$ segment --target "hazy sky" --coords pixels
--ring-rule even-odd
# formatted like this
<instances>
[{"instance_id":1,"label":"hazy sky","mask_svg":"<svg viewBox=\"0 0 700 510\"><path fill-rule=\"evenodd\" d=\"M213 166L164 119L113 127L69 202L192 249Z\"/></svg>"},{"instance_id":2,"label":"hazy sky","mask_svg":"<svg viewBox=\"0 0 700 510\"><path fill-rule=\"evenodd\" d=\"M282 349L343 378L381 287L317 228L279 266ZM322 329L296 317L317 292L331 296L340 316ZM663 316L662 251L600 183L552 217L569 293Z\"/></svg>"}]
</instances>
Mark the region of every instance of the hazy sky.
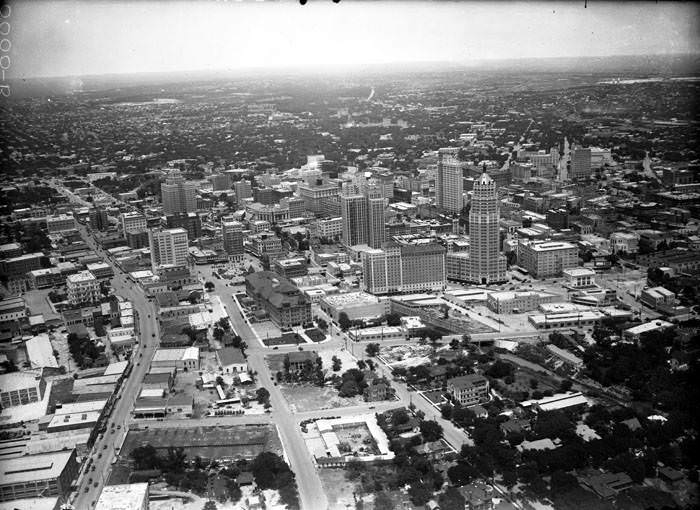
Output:
<instances>
[{"instance_id":1,"label":"hazy sky","mask_svg":"<svg viewBox=\"0 0 700 510\"><path fill-rule=\"evenodd\" d=\"M204 69L232 69L246 67L319 67L396 62L449 61L459 63L482 59L684 53L700 51L700 8L690 3L598 3L592 0L584 10L584 1L532 3L440 2L356 2L345 0L336 5L329 0L311 0L304 6L293 0L271 3L250 0L222 2L113 2L93 1L12 2L10 77L54 76Z\"/></svg>"}]
</instances>

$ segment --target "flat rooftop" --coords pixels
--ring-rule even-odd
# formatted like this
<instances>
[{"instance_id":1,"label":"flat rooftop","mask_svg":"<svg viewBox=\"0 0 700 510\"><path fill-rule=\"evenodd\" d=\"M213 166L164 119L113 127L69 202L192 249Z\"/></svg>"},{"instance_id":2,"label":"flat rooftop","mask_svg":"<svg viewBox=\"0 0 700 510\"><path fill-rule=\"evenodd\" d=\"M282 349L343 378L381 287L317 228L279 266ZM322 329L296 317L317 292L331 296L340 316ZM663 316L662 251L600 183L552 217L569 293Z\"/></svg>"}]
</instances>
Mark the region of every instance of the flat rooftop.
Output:
<instances>
[{"instance_id":1,"label":"flat rooftop","mask_svg":"<svg viewBox=\"0 0 700 510\"><path fill-rule=\"evenodd\" d=\"M365 292L350 292L350 293L330 295L326 296L323 300L331 306L335 307L339 307L351 305L358 305L377 304L381 301L375 296Z\"/></svg>"},{"instance_id":2,"label":"flat rooftop","mask_svg":"<svg viewBox=\"0 0 700 510\"><path fill-rule=\"evenodd\" d=\"M102 491L98 500L95 510L129 510L142 508L148 500L148 483L136 483L132 484L114 485L105 486Z\"/></svg>"},{"instance_id":3,"label":"flat rooftop","mask_svg":"<svg viewBox=\"0 0 700 510\"><path fill-rule=\"evenodd\" d=\"M2 485L8 485L57 478L61 473L65 467L74 451L62 451L48 454L31 455L4 460L0 460L0 480Z\"/></svg>"}]
</instances>

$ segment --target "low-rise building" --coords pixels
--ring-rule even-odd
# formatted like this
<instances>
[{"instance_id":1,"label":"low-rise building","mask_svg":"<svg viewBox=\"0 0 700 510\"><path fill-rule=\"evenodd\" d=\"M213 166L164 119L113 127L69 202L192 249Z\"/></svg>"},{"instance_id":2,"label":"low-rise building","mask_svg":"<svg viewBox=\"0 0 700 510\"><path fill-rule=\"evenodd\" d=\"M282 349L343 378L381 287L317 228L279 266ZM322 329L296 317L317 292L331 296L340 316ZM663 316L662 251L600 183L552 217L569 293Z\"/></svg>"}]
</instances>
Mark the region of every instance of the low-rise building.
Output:
<instances>
[{"instance_id":1,"label":"low-rise building","mask_svg":"<svg viewBox=\"0 0 700 510\"><path fill-rule=\"evenodd\" d=\"M575 268L564 269L562 272L566 281L565 285L570 288L576 288L574 289L594 287L595 285L595 271L591 269L575 267Z\"/></svg>"},{"instance_id":2,"label":"low-rise building","mask_svg":"<svg viewBox=\"0 0 700 510\"><path fill-rule=\"evenodd\" d=\"M231 347L227 347L216 351L217 360L223 373L230 374L242 373L247 372L248 368L247 361L241 349Z\"/></svg>"},{"instance_id":3,"label":"low-rise building","mask_svg":"<svg viewBox=\"0 0 700 510\"><path fill-rule=\"evenodd\" d=\"M639 251L639 242L640 238L639 234L631 232L615 232L610 235L610 244L613 253L621 253L634 254Z\"/></svg>"},{"instance_id":4,"label":"low-rise building","mask_svg":"<svg viewBox=\"0 0 700 510\"><path fill-rule=\"evenodd\" d=\"M543 303L549 303L562 298L550 293L534 291L503 291L489 293L487 297L487 305L490 310L499 314L505 314L520 313L536 309Z\"/></svg>"},{"instance_id":5,"label":"low-rise building","mask_svg":"<svg viewBox=\"0 0 700 510\"><path fill-rule=\"evenodd\" d=\"M471 406L489 401L489 382L485 377L474 374L467 375L453 378L447 380L447 390L451 395L454 400L464 406Z\"/></svg>"},{"instance_id":6,"label":"low-rise building","mask_svg":"<svg viewBox=\"0 0 700 510\"><path fill-rule=\"evenodd\" d=\"M321 299L320 304L321 309L332 319L337 322L341 313L345 313L351 321L358 320L374 320L379 319L389 312L389 300L385 298L379 298L371 294L364 292L351 292L349 293L328 295Z\"/></svg>"},{"instance_id":7,"label":"low-rise building","mask_svg":"<svg viewBox=\"0 0 700 510\"><path fill-rule=\"evenodd\" d=\"M50 234L66 232L76 230L76 222L74 216L71 214L61 214L53 216L47 216L46 220L48 233Z\"/></svg>"},{"instance_id":8,"label":"low-rise building","mask_svg":"<svg viewBox=\"0 0 700 510\"><path fill-rule=\"evenodd\" d=\"M46 383L39 371L25 371L23 372L13 372L0 375L0 404L5 408L23 405L43 400Z\"/></svg>"},{"instance_id":9,"label":"low-rise building","mask_svg":"<svg viewBox=\"0 0 700 510\"><path fill-rule=\"evenodd\" d=\"M19 499L37 497L68 496L71 490L71 483L78 474L79 466L76 460L76 450L64 451L38 455L30 455L0 460L0 501L11 501Z\"/></svg>"},{"instance_id":10,"label":"low-rise building","mask_svg":"<svg viewBox=\"0 0 700 510\"><path fill-rule=\"evenodd\" d=\"M406 333L403 328L396 326L377 326L379 327L374 327L358 329L350 329L348 332L349 337L354 341L358 342L363 341L377 341L377 342L393 340L404 340L406 337Z\"/></svg>"},{"instance_id":11,"label":"low-rise building","mask_svg":"<svg viewBox=\"0 0 700 510\"><path fill-rule=\"evenodd\" d=\"M170 367L185 370L198 370L200 366L199 351L199 347L186 347L188 348L157 349L154 354L152 362L152 367Z\"/></svg>"},{"instance_id":12,"label":"low-rise building","mask_svg":"<svg viewBox=\"0 0 700 510\"><path fill-rule=\"evenodd\" d=\"M95 507L95 510L148 510L149 502L149 483L135 483L133 484L125 484L105 486L102 491Z\"/></svg>"},{"instance_id":13,"label":"low-rise building","mask_svg":"<svg viewBox=\"0 0 700 510\"><path fill-rule=\"evenodd\" d=\"M641 291L640 300L642 304L656 310L672 309L676 303L676 295L671 291L661 286L645 289Z\"/></svg>"}]
</instances>

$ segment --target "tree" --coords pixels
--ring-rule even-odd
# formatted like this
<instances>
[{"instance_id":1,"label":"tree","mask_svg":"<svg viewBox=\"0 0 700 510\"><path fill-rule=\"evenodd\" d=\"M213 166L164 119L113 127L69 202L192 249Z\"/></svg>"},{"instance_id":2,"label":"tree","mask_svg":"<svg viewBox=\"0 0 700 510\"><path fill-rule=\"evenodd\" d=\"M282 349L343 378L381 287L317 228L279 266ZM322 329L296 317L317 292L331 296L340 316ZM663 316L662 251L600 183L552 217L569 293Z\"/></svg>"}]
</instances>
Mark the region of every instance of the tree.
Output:
<instances>
[{"instance_id":1,"label":"tree","mask_svg":"<svg viewBox=\"0 0 700 510\"><path fill-rule=\"evenodd\" d=\"M341 312L339 315L338 319L338 323L342 331L347 331L352 325L352 324L346 312Z\"/></svg>"},{"instance_id":2,"label":"tree","mask_svg":"<svg viewBox=\"0 0 700 510\"><path fill-rule=\"evenodd\" d=\"M567 392L571 390L573 384L571 380L565 379L561 381L559 390L562 392Z\"/></svg>"},{"instance_id":3,"label":"tree","mask_svg":"<svg viewBox=\"0 0 700 510\"><path fill-rule=\"evenodd\" d=\"M513 373L513 366L509 363L497 359L497 361L487 369L485 373L489 376L495 378L503 378Z\"/></svg>"},{"instance_id":4,"label":"tree","mask_svg":"<svg viewBox=\"0 0 700 510\"><path fill-rule=\"evenodd\" d=\"M256 396L258 403L263 404L265 404L269 402L270 395L269 391L265 388L261 387L256 390Z\"/></svg>"},{"instance_id":5,"label":"tree","mask_svg":"<svg viewBox=\"0 0 700 510\"><path fill-rule=\"evenodd\" d=\"M449 420L452 416L453 412L453 408L452 405L448 404L443 404L440 408L441 414L443 418Z\"/></svg>"},{"instance_id":6,"label":"tree","mask_svg":"<svg viewBox=\"0 0 700 510\"><path fill-rule=\"evenodd\" d=\"M219 327L225 331L229 331L231 327L229 319L226 317L221 317L217 322L216 320L215 326Z\"/></svg>"},{"instance_id":7,"label":"tree","mask_svg":"<svg viewBox=\"0 0 700 510\"><path fill-rule=\"evenodd\" d=\"M395 426L407 423L409 421L410 417L408 413L405 409L400 409L396 411L392 414L391 422L393 426Z\"/></svg>"},{"instance_id":8,"label":"tree","mask_svg":"<svg viewBox=\"0 0 700 510\"><path fill-rule=\"evenodd\" d=\"M242 496L242 492L237 482L233 479L229 478L226 482L226 486L228 498L231 502L235 503L239 501Z\"/></svg>"},{"instance_id":9,"label":"tree","mask_svg":"<svg viewBox=\"0 0 700 510\"><path fill-rule=\"evenodd\" d=\"M136 448L130 453L130 456L134 462L134 466L136 470L144 470L157 469L160 467L161 461L157 454L156 450L151 444L147 444Z\"/></svg>"},{"instance_id":10,"label":"tree","mask_svg":"<svg viewBox=\"0 0 700 510\"><path fill-rule=\"evenodd\" d=\"M401 315L397 313L389 313L386 317L387 325L390 326L399 326L401 323Z\"/></svg>"},{"instance_id":11,"label":"tree","mask_svg":"<svg viewBox=\"0 0 700 510\"><path fill-rule=\"evenodd\" d=\"M368 356L371 357L377 356L380 350L380 347L378 343L369 343L366 347L365 351Z\"/></svg>"},{"instance_id":12,"label":"tree","mask_svg":"<svg viewBox=\"0 0 700 510\"><path fill-rule=\"evenodd\" d=\"M209 281L207 281L204 286L206 290L206 291L211 292L215 289L215 285L213 282Z\"/></svg>"},{"instance_id":13,"label":"tree","mask_svg":"<svg viewBox=\"0 0 700 510\"><path fill-rule=\"evenodd\" d=\"M217 341L221 342L225 334L224 330L218 327L216 327L213 332L213 336Z\"/></svg>"},{"instance_id":14,"label":"tree","mask_svg":"<svg viewBox=\"0 0 700 510\"><path fill-rule=\"evenodd\" d=\"M438 502L440 510L464 510L466 502L464 498L457 488L453 487L448 487L443 494L440 495Z\"/></svg>"},{"instance_id":15,"label":"tree","mask_svg":"<svg viewBox=\"0 0 700 510\"><path fill-rule=\"evenodd\" d=\"M186 459L187 456L182 447L175 448L169 446L163 467L168 471L177 473L184 472Z\"/></svg>"},{"instance_id":16,"label":"tree","mask_svg":"<svg viewBox=\"0 0 700 510\"><path fill-rule=\"evenodd\" d=\"M339 396L344 397L352 397L358 395L360 391L359 387L356 381L352 379L349 379L344 381L341 385L339 389Z\"/></svg>"},{"instance_id":17,"label":"tree","mask_svg":"<svg viewBox=\"0 0 700 510\"><path fill-rule=\"evenodd\" d=\"M336 356L334 355L332 358L332 369L335 373L336 372L340 371L342 364L341 360Z\"/></svg>"},{"instance_id":18,"label":"tree","mask_svg":"<svg viewBox=\"0 0 700 510\"><path fill-rule=\"evenodd\" d=\"M321 319L320 317L316 319L317 324L319 329L325 331L328 329L328 325L326 321L322 318Z\"/></svg>"},{"instance_id":19,"label":"tree","mask_svg":"<svg viewBox=\"0 0 700 510\"><path fill-rule=\"evenodd\" d=\"M460 340L455 338L451 340L449 345L452 350L456 350L460 349L461 345L461 344Z\"/></svg>"},{"instance_id":20,"label":"tree","mask_svg":"<svg viewBox=\"0 0 700 510\"><path fill-rule=\"evenodd\" d=\"M381 491L375 494L374 508L380 510L394 510L395 508L394 502L389 494L383 491ZM464 509L463 505L460 510Z\"/></svg>"},{"instance_id":21,"label":"tree","mask_svg":"<svg viewBox=\"0 0 700 510\"><path fill-rule=\"evenodd\" d=\"M426 442L431 442L439 440L442 436L443 429L441 425L437 421L433 420L427 420L421 422L420 427L420 431L423 437Z\"/></svg>"},{"instance_id":22,"label":"tree","mask_svg":"<svg viewBox=\"0 0 700 510\"><path fill-rule=\"evenodd\" d=\"M205 504L203 508L203 510L217 510L217 506L215 502L211 500L208 500Z\"/></svg>"},{"instance_id":23,"label":"tree","mask_svg":"<svg viewBox=\"0 0 700 510\"><path fill-rule=\"evenodd\" d=\"M433 497L433 491L425 483L417 482L413 483L409 489L408 494L410 498L412 503L416 506L423 506Z\"/></svg>"},{"instance_id":24,"label":"tree","mask_svg":"<svg viewBox=\"0 0 700 510\"><path fill-rule=\"evenodd\" d=\"M447 473L450 480L455 486L462 486L468 484L474 478L478 477L479 474L475 468L469 464L463 461L458 461L457 463L449 468Z\"/></svg>"}]
</instances>

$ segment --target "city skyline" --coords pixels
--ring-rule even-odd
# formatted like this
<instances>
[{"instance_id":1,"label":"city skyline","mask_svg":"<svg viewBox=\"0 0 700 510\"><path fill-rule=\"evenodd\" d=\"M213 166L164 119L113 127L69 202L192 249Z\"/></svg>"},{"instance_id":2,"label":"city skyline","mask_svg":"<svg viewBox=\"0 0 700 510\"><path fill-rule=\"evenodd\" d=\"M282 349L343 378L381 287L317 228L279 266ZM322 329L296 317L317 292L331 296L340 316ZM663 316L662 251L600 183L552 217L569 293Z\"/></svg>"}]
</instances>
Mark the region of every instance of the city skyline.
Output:
<instances>
[{"instance_id":1,"label":"city skyline","mask_svg":"<svg viewBox=\"0 0 700 510\"><path fill-rule=\"evenodd\" d=\"M11 4L11 67L6 71L11 79L153 72L174 72L200 70L239 70L251 68L325 70L364 65L428 63L471 64L483 61L508 59L597 57L601 56L693 54L700 52L699 8L691 4L637 2L621 4L604 4L576 2L501 3L403 2L345 2L338 4L316 1L301 7L297 2L251 3L208 2L197 4L196 9L179 2L74 2Z\"/></svg>"}]
</instances>

